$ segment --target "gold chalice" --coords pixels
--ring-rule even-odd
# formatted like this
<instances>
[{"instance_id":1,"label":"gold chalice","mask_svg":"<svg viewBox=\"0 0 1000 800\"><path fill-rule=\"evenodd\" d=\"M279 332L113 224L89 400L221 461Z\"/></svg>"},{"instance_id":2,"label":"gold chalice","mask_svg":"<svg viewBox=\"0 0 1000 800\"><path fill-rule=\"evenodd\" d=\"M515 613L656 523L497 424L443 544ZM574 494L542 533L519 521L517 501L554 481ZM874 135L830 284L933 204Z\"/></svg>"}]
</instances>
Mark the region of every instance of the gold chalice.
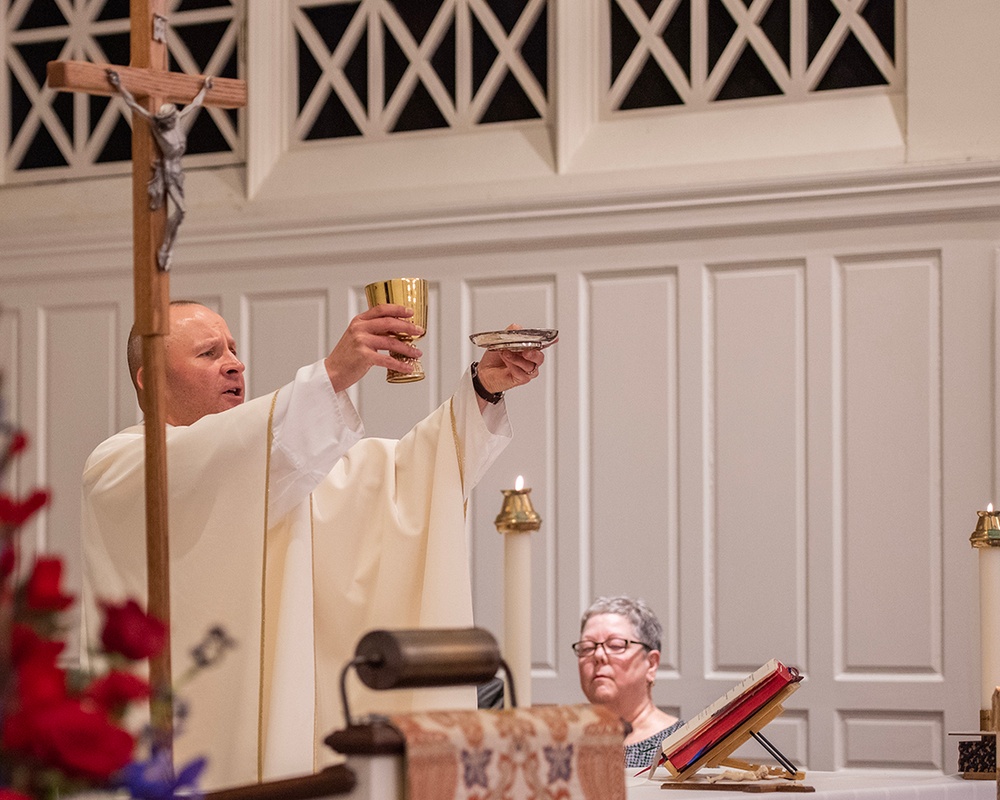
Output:
<instances>
[{"instance_id":1,"label":"gold chalice","mask_svg":"<svg viewBox=\"0 0 1000 800\"><path fill-rule=\"evenodd\" d=\"M397 278L369 284L364 288L369 308L385 303L401 305L413 310L412 323L419 326L426 332L427 323L428 289L427 280L418 278ZM424 379L425 374L419 359L410 358L394 353L393 358L413 365L414 369L412 374L388 369L386 380L390 383L408 383ZM395 338L411 343L422 337L420 336L399 335Z\"/></svg>"}]
</instances>

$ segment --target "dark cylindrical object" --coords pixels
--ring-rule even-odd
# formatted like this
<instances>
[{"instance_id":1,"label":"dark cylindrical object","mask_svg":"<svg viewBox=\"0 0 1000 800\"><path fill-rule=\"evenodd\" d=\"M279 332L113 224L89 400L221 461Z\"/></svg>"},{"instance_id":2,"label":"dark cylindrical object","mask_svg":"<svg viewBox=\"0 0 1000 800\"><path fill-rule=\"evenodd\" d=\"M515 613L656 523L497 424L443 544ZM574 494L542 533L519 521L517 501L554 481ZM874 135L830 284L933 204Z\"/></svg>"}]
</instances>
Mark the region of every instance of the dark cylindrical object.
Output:
<instances>
[{"instance_id":1,"label":"dark cylindrical object","mask_svg":"<svg viewBox=\"0 0 1000 800\"><path fill-rule=\"evenodd\" d=\"M367 687L378 690L485 683L496 675L502 663L498 645L492 634L481 628L456 629L375 630L368 633L358 642L355 654L356 674Z\"/></svg>"}]
</instances>

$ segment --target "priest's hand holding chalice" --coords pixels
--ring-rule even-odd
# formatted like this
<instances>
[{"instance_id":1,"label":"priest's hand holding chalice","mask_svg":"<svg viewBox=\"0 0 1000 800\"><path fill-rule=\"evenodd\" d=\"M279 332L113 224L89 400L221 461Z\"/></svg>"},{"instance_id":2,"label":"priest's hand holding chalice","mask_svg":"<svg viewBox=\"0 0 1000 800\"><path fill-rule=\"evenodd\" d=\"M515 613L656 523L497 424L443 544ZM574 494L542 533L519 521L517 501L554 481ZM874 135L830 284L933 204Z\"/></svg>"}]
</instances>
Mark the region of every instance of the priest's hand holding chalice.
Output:
<instances>
[{"instance_id":1,"label":"priest's hand holding chalice","mask_svg":"<svg viewBox=\"0 0 1000 800\"><path fill-rule=\"evenodd\" d=\"M428 311L428 287L426 279L416 278L397 278L368 284L364 289L370 310L384 304L402 306L411 310L413 315L408 321L422 330L419 332L397 332L390 334L402 342L411 343L422 337L426 331ZM409 370L388 368L386 380L390 383L408 383L423 380L425 376L419 355L414 356L396 351L391 353L392 357L398 361L409 366Z\"/></svg>"},{"instance_id":2,"label":"priest's hand holding chalice","mask_svg":"<svg viewBox=\"0 0 1000 800\"><path fill-rule=\"evenodd\" d=\"M427 282L422 279L397 279L370 284L365 288L369 308L353 318L339 341L323 362L335 392L343 391L360 381L372 366L388 369L387 381L394 382L419 380L423 378L423 370L419 363L422 353L413 343L426 333L427 307Z\"/></svg>"}]
</instances>

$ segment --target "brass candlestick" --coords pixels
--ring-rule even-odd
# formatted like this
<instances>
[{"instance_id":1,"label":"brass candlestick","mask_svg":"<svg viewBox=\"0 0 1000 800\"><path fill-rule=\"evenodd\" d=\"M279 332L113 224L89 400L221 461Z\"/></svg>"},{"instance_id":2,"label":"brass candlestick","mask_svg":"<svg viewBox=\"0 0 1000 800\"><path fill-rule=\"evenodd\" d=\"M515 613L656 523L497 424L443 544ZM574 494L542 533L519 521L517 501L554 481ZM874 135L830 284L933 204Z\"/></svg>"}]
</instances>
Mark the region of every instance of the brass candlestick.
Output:
<instances>
[{"instance_id":1,"label":"brass candlestick","mask_svg":"<svg viewBox=\"0 0 1000 800\"><path fill-rule=\"evenodd\" d=\"M986 511L977 511L978 518L975 530L970 537L970 543L973 548L1000 547L1000 510L994 510L991 502Z\"/></svg>"},{"instance_id":2,"label":"brass candlestick","mask_svg":"<svg viewBox=\"0 0 1000 800\"><path fill-rule=\"evenodd\" d=\"M541 519L531 504L530 488L523 488L523 479L519 476L513 490L501 490L504 497L501 510L495 521L496 528L504 537L504 655L512 673L521 706L526 707L531 705L531 545L529 533L540 529Z\"/></svg>"},{"instance_id":3,"label":"brass candlestick","mask_svg":"<svg viewBox=\"0 0 1000 800\"><path fill-rule=\"evenodd\" d=\"M539 530L542 520L533 507L530 497L531 488L516 488L512 490L501 490L504 497L501 510L495 520L495 525L499 533L528 533Z\"/></svg>"}]
</instances>

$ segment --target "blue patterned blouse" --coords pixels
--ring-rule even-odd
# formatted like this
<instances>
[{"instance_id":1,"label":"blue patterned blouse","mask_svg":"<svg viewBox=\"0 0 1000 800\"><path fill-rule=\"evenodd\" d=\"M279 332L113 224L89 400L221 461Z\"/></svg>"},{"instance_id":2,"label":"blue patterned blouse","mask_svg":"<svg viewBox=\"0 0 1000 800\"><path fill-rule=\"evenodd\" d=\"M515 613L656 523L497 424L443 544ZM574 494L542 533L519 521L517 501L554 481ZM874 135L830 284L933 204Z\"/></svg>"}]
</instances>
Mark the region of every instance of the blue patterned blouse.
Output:
<instances>
[{"instance_id":1,"label":"blue patterned blouse","mask_svg":"<svg viewBox=\"0 0 1000 800\"><path fill-rule=\"evenodd\" d=\"M684 724L684 720L678 720L676 723L646 739L629 745L625 745L624 750L625 768L644 768L650 766L654 756L658 754L661 742Z\"/></svg>"}]
</instances>

